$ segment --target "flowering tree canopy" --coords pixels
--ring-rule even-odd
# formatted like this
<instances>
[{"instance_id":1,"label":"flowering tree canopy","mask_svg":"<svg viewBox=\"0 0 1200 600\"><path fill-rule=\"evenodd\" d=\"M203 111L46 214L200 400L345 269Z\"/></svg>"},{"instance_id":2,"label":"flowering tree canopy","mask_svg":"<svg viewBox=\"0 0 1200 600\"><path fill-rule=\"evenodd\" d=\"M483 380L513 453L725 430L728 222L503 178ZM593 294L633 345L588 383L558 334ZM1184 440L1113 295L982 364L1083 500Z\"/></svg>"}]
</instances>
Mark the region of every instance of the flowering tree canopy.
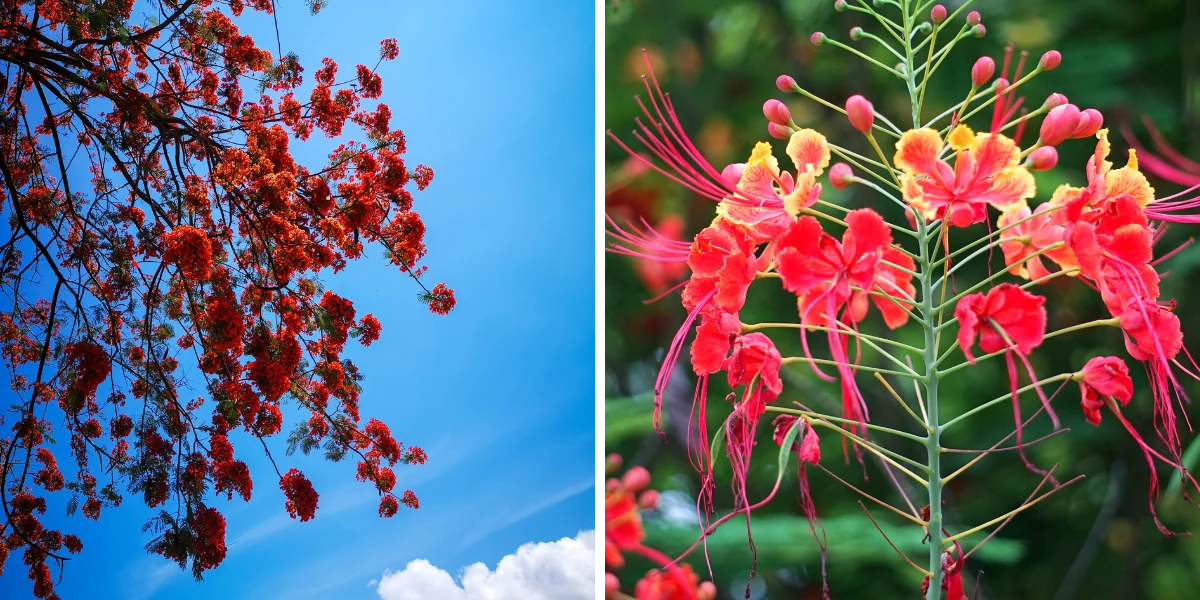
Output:
<instances>
[{"instance_id":1,"label":"flowering tree canopy","mask_svg":"<svg viewBox=\"0 0 1200 600\"><path fill-rule=\"evenodd\" d=\"M318 450L329 460L355 459L357 480L369 482L380 496L379 514L390 518L401 504L417 509L414 492L397 492L396 464L423 464L423 450L399 443L383 422L360 417L360 371L342 355L352 339L365 346L380 338L381 321L321 284L319 277L363 256L368 244L382 246L387 261L419 287L419 297L433 313L446 314L455 306L454 292L443 284L425 287L424 223L413 209L413 191L426 189L434 176L430 167L407 165L404 134L393 127L376 67L399 54L396 39L383 40L375 67L359 64L348 77L326 57L306 88L299 57L262 48L235 23L247 11L273 13L272 0L150 0L139 5L148 16L133 16L134 0L4 0L0 2L0 201L9 232L0 250L0 349L13 399L0 418L0 570L10 552L21 550L37 598L56 598L50 564L61 564L84 546L74 534L43 527L47 493L64 494L68 513L96 519L131 496L157 510L147 528L155 536L146 549L190 569L196 577L221 563L226 553L224 516L209 503L215 496L251 498L254 479L235 440L261 447L276 470L267 480L284 491L287 513L303 522L314 517L320 497L304 474L274 458L272 437L288 427L287 453ZM299 165L290 149L315 135L344 139L321 165ZM288 398L307 418L285 425L281 405Z\"/></svg>"}]
</instances>

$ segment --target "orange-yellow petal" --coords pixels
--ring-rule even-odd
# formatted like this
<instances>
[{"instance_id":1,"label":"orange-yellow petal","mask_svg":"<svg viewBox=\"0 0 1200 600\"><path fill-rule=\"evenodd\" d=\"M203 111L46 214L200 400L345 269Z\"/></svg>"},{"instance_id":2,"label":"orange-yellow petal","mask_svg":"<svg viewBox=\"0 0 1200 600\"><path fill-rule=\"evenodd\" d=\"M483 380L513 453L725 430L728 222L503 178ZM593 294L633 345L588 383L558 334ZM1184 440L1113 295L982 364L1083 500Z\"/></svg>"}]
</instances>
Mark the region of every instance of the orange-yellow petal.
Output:
<instances>
[{"instance_id":1,"label":"orange-yellow petal","mask_svg":"<svg viewBox=\"0 0 1200 600\"><path fill-rule=\"evenodd\" d=\"M1124 167L1110 171L1105 179L1105 196L1113 198L1122 194L1127 194L1134 198L1140 206L1144 207L1154 200L1154 191L1145 176L1134 168ZM1134 151L1130 150L1131 157L1135 165L1137 160L1132 157Z\"/></svg>"},{"instance_id":2,"label":"orange-yellow petal","mask_svg":"<svg viewBox=\"0 0 1200 600\"><path fill-rule=\"evenodd\" d=\"M813 194L816 186L816 174L812 172L802 171L797 177L793 191L784 197L784 207L787 213L793 217L799 216L801 209L812 205L816 199Z\"/></svg>"},{"instance_id":3,"label":"orange-yellow petal","mask_svg":"<svg viewBox=\"0 0 1200 600\"><path fill-rule=\"evenodd\" d=\"M897 142L894 160L896 167L911 175L921 174L930 176L935 172L938 155L942 147L942 142L937 132L929 127L905 132Z\"/></svg>"},{"instance_id":4,"label":"orange-yellow petal","mask_svg":"<svg viewBox=\"0 0 1200 600\"><path fill-rule=\"evenodd\" d=\"M772 154L772 150L771 145L767 142L757 142L750 157L746 163L747 167L758 165L765 166L773 174L777 175L779 172L778 161Z\"/></svg>"},{"instance_id":5,"label":"orange-yellow petal","mask_svg":"<svg viewBox=\"0 0 1200 600\"><path fill-rule=\"evenodd\" d=\"M989 203L999 209L1004 210L1012 208L1028 199L1033 198L1036 192L1035 180L1028 170L1022 167L1016 167L1010 171L1002 173L995 178L988 194Z\"/></svg>"},{"instance_id":6,"label":"orange-yellow petal","mask_svg":"<svg viewBox=\"0 0 1200 600\"><path fill-rule=\"evenodd\" d=\"M791 135L786 150L787 155L791 158L799 173L810 172L819 176L830 163L830 153L825 136L812 129L801 129Z\"/></svg>"},{"instance_id":7,"label":"orange-yellow petal","mask_svg":"<svg viewBox=\"0 0 1200 600\"><path fill-rule=\"evenodd\" d=\"M936 209L927 202L924 197L924 193L915 176L908 174L901 175L902 194L905 201L915 208L927 219L932 219L936 218Z\"/></svg>"}]
</instances>

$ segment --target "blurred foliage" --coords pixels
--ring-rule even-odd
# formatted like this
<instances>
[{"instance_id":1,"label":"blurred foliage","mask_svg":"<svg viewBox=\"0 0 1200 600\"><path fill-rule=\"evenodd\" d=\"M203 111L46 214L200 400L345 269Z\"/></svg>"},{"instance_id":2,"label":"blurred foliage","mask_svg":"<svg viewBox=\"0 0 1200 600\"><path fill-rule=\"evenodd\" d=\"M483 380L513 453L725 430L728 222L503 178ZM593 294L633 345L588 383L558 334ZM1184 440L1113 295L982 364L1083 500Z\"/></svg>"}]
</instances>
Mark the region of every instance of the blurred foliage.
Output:
<instances>
[{"instance_id":1,"label":"blurred foliage","mask_svg":"<svg viewBox=\"0 0 1200 600\"><path fill-rule=\"evenodd\" d=\"M909 111L902 82L837 49L810 45L809 34L820 30L890 63L883 51L869 42L848 42L851 26L873 27L868 15L835 11L831 0L623 0L606 11L606 126L628 143L639 110L633 96L647 97L641 82L644 47L685 128L714 166L745 160L755 141L768 139L761 107L766 98L786 101L797 123L819 129L834 141L866 154L866 144L841 116L796 95L779 93L773 82L782 72L835 105L860 92L898 124ZM1043 466L1057 463L1064 480L1082 473L1087 479L1023 513L972 558L966 569L969 593L981 582L977 599L1194 599L1200 586L1200 543L1189 537L1165 537L1155 528L1147 507L1149 476L1142 454L1112 417L1092 428L1077 408L1078 392L1071 383L1054 402L1068 432L1031 448L1030 457ZM1021 92L1036 107L1050 92L1061 92L1082 108L1098 108L1105 114L1118 163L1124 154L1120 125L1128 124L1145 139L1141 118L1146 114L1187 157L1200 158L1200 24L1200 3L1192 0L1070 0L979 0L971 6L982 14L989 35L962 41L934 77L925 102L927 117L962 99L969 84L969 68L981 54L1002 60L1006 43L1030 52L1031 66L1046 49L1060 49L1065 60L1058 70L1036 78ZM650 545L678 553L696 539L695 496L699 483L686 452L686 427L695 379L686 367L675 373L664 410L665 443L652 429L650 393L663 353L684 317L677 293L652 304L642 302L665 291L645 286L627 258L606 257L606 448L650 469L664 497L682 500L647 514ZM823 473L809 469L813 495L829 538L828 567L831 587L836 598L917 598L920 578L894 554L858 507L859 497ZM787 489L749 521L757 554L754 598L820 598L820 558L799 506L793 465ZM669 213L683 215L688 237L709 223L714 206L654 173L640 174L615 143L606 145L608 212L619 220L644 216L651 224ZM946 492L946 514L953 531L972 527L1018 506L1039 482L1011 452L991 456L951 483ZM1126 356L1119 332L1094 328L1048 340L1032 357L1040 376L1076 370L1095 354ZM731 521L708 540L709 563L723 597L743 598L752 564L746 522ZM962 371L942 383L942 421L1004 393L1007 381L1001 361ZM1190 246L1164 264L1163 298L1178 298L1186 340L1200 340L1200 320L1194 320L1200 247ZM1075 281L1056 280L1040 290L1048 297L1049 330L1107 315L1097 294ZM849 482L897 506L905 503L876 462L843 461L840 444L828 432L823 438L823 463ZM1012 412L999 406L950 430L943 442L953 448L986 448L1012 430ZM837 412L838 390L816 379L806 366L785 367L784 405L797 401L826 412ZM1081 184L1093 142L1081 139L1061 145L1058 169L1037 175L1040 203L1060 183ZM772 285L753 285L742 321L795 320L795 298ZM764 498L776 479L775 446L763 426L748 489L751 498ZM1200 531L1200 514L1175 488L1157 503L1159 517L1174 531ZM900 429L912 424L875 380L859 377L874 421ZM914 527L871 510L894 542L920 564L928 556ZM1138 391L1126 413L1149 440L1153 438L1151 398L1142 371L1130 360ZM851 207L874 206L892 220L899 216L864 189L826 189L825 198ZM711 436L727 413L725 381L714 377L708 397L708 432ZM863 325L864 331L920 346L920 331L911 326L889 334L875 314ZM1004 266L998 251L989 265L981 260L960 272L959 287ZM729 468L718 469L717 513L732 507ZM1178 246L1195 229L1176 225L1160 243L1159 254ZM783 356L800 354L797 336L772 332ZM628 588L649 567L635 562L620 573ZM923 447L902 443L891 448L923 460ZM1044 421L1027 430L1027 440L1050 432ZM971 454L947 455L948 469L965 463ZM707 578L703 551L688 559ZM1152 181L1161 197L1178 190L1166 182ZM864 350L863 363L879 365L880 358ZM1200 459L1200 445L1191 446L1190 460ZM908 490L918 506L924 490ZM912 402L913 392L893 383ZM1200 386L1184 383L1195 398ZM1172 472L1159 468L1165 484ZM962 2L945 2L952 12Z\"/></svg>"}]
</instances>

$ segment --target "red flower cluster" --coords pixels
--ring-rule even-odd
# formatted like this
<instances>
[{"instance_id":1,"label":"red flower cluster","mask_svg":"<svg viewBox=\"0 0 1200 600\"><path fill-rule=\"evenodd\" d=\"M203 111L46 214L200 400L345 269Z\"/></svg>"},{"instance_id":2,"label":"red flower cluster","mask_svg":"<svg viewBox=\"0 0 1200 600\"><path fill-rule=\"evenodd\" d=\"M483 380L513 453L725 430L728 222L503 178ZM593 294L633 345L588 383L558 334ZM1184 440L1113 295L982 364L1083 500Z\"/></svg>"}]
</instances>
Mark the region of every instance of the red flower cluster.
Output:
<instances>
[{"instance_id":1,"label":"red flower cluster","mask_svg":"<svg viewBox=\"0 0 1200 600\"><path fill-rule=\"evenodd\" d=\"M198 228L186 225L180 225L163 234L162 239L164 245L163 260L168 263L176 266L180 273L190 281L194 282L207 279L212 267L212 247L207 235L204 231Z\"/></svg>"},{"instance_id":2,"label":"red flower cluster","mask_svg":"<svg viewBox=\"0 0 1200 600\"><path fill-rule=\"evenodd\" d=\"M292 468L282 477L279 484L285 495L286 499L285 507L289 515L293 518L299 517L301 523L314 517L318 501L318 494L313 488L311 483L299 470Z\"/></svg>"}]
</instances>

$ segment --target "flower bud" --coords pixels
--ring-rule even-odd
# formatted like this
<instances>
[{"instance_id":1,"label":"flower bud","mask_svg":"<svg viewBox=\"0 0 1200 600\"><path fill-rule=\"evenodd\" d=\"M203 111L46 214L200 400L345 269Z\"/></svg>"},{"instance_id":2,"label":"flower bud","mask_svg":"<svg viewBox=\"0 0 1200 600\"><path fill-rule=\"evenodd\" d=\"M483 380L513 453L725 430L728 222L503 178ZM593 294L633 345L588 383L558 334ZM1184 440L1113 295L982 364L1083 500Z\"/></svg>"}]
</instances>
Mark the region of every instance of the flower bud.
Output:
<instances>
[{"instance_id":1,"label":"flower bud","mask_svg":"<svg viewBox=\"0 0 1200 600\"><path fill-rule=\"evenodd\" d=\"M605 598L611 598L620 592L620 582L617 576L611 573L605 573Z\"/></svg>"},{"instance_id":2,"label":"flower bud","mask_svg":"<svg viewBox=\"0 0 1200 600\"><path fill-rule=\"evenodd\" d=\"M971 11L967 16L966 20L969 25L974 26L980 24L981 20L980 14L976 11Z\"/></svg>"},{"instance_id":3,"label":"flower bud","mask_svg":"<svg viewBox=\"0 0 1200 600\"><path fill-rule=\"evenodd\" d=\"M1039 68L1046 71L1055 69L1061 64L1062 56L1057 50L1051 50L1044 53L1039 61Z\"/></svg>"},{"instance_id":4,"label":"flower bud","mask_svg":"<svg viewBox=\"0 0 1200 600\"><path fill-rule=\"evenodd\" d=\"M1068 103L1068 100L1066 96L1060 93L1052 93L1046 100L1043 106L1046 107L1052 108L1063 105Z\"/></svg>"},{"instance_id":5,"label":"flower bud","mask_svg":"<svg viewBox=\"0 0 1200 600\"><path fill-rule=\"evenodd\" d=\"M931 32L934 26L928 22L921 22L916 26L915 31L921 34L927 34Z\"/></svg>"},{"instance_id":6,"label":"flower bud","mask_svg":"<svg viewBox=\"0 0 1200 600\"><path fill-rule=\"evenodd\" d=\"M856 26L850 29L849 33L851 40L859 40L863 37L864 31L862 27Z\"/></svg>"},{"instance_id":7,"label":"flower bud","mask_svg":"<svg viewBox=\"0 0 1200 600\"><path fill-rule=\"evenodd\" d=\"M981 38L985 37L986 33L986 28L983 24L979 24L972 27L972 32L976 38Z\"/></svg>"},{"instance_id":8,"label":"flower bud","mask_svg":"<svg viewBox=\"0 0 1200 600\"><path fill-rule=\"evenodd\" d=\"M1010 83L1006 78L1001 77L994 80L992 88L995 93L1000 94L1005 93L1009 87Z\"/></svg>"},{"instance_id":9,"label":"flower bud","mask_svg":"<svg viewBox=\"0 0 1200 600\"><path fill-rule=\"evenodd\" d=\"M647 489L650 484L651 476L648 470L640 466L635 466L628 470L622 478L622 483L627 491L634 494L638 494Z\"/></svg>"},{"instance_id":10,"label":"flower bud","mask_svg":"<svg viewBox=\"0 0 1200 600\"><path fill-rule=\"evenodd\" d=\"M717 590L716 585L709 581L705 581L698 586L696 594L696 600L715 600L717 596Z\"/></svg>"},{"instance_id":11,"label":"flower bud","mask_svg":"<svg viewBox=\"0 0 1200 600\"><path fill-rule=\"evenodd\" d=\"M836 0L834 4L835 11L842 12L847 9L847 0Z\"/></svg>"},{"instance_id":12,"label":"flower bud","mask_svg":"<svg viewBox=\"0 0 1200 600\"><path fill-rule=\"evenodd\" d=\"M853 180L853 173L849 165L842 162L833 165L830 170L830 183L836 189L843 189L849 186Z\"/></svg>"},{"instance_id":13,"label":"flower bud","mask_svg":"<svg viewBox=\"0 0 1200 600\"><path fill-rule=\"evenodd\" d=\"M727 166L722 170L721 177L730 184L735 186L740 182L742 174L746 166L745 163L735 163Z\"/></svg>"},{"instance_id":14,"label":"flower bud","mask_svg":"<svg viewBox=\"0 0 1200 600\"><path fill-rule=\"evenodd\" d=\"M659 492L655 490L646 490L638 499L638 503L641 508L646 509L652 509L656 507L659 499Z\"/></svg>"},{"instance_id":15,"label":"flower bud","mask_svg":"<svg viewBox=\"0 0 1200 600\"><path fill-rule=\"evenodd\" d=\"M781 75L777 77L776 84L778 89L783 92L794 92L798 87L796 81L790 75Z\"/></svg>"},{"instance_id":16,"label":"flower bud","mask_svg":"<svg viewBox=\"0 0 1200 600\"><path fill-rule=\"evenodd\" d=\"M1088 109L1082 111L1079 125L1071 137L1077 139L1090 137L1095 135L1103 125L1103 115L1096 109Z\"/></svg>"},{"instance_id":17,"label":"flower bud","mask_svg":"<svg viewBox=\"0 0 1200 600\"><path fill-rule=\"evenodd\" d=\"M874 116L872 104L861 95L854 95L849 98L846 103L846 112L849 120L853 127L862 133L868 134L873 125Z\"/></svg>"},{"instance_id":18,"label":"flower bud","mask_svg":"<svg viewBox=\"0 0 1200 600\"><path fill-rule=\"evenodd\" d=\"M780 101L772 98L767 100L763 106L763 113L767 120L774 124L787 125L791 120L790 112L786 105Z\"/></svg>"},{"instance_id":19,"label":"flower bud","mask_svg":"<svg viewBox=\"0 0 1200 600\"><path fill-rule=\"evenodd\" d=\"M621 456L615 452L607 456L605 463L605 470L606 474L612 474L619 470L623 460Z\"/></svg>"},{"instance_id":20,"label":"flower bud","mask_svg":"<svg viewBox=\"0 0 1200 600\"><path fill-rule=\"evenodd\" d=\"M621 489L622 485L621 480L614 478L610 478L606 480L606 491L616 491Z\"/></svg>"},{"instance_id":21,"label":"flower bud","mask_svg":"<svg viewBox=\"0 0 1200 600\"><path fill-rule=\"evenodd\" d=\"M778 139L789 139L793 132L792 128L788 126L775 123L768 123L768 134L772 137Z\"/></svg>"},{"instance_id":22,"label":"flower bud","mask_svg":"<svg viewBox=\"0 0 1200 600\"><path fill-rule=\"evenodd\" d=\"M821 32L814 32L810 37L810 42L815 46L820 46L827 40L827 36Z\"/></svg>"},{"instance_id":23,"label":"flower bud","mask_svg":"<svg viewBox=\"0 0 1200 600\"><path fill-rule=\"evenodd\" d=\"M1057 164L1058 156L1056 149L1050 146L1044 146L1037 149L1029 155L1027 162L1028 168L1037 171L1043 171L1051 169Z\"/></svg>"},{"instance_id":24,"label":"flower bud","mask_svg":"<svg viewBox=\"0 0 1200 600\"><path fill-rule=\"evenodd\" d=\"M977 60L971 70L971 76L973 85L977 86L981 86L991 79L995 71L995 63L992 58L984 56Z\"/></svg>"},{"instance_id":25,"label":"flower bud","mask_svg":"<svg viewBox=\"0 0 1200 600\"><path fill-rule=\"evenodd\" d=\"M931 19L934 23L939 24L943 22L947 17L947 10L944 5L938 4L931 9L930 16Z\"/></svg>"},{"instance_id":26,"label":"flower bud","mask_svg":"<svg viewBox=\"0 0 1200 600\"><path fill-rule=\"evenodd\" d=\"M1081 113L1074 104L1065 104L1053 108L1043 120L1040 130L1040 139L1043 145L1054 146L1069 138L1079 127Z\"/></svg>"}]
</instances>

